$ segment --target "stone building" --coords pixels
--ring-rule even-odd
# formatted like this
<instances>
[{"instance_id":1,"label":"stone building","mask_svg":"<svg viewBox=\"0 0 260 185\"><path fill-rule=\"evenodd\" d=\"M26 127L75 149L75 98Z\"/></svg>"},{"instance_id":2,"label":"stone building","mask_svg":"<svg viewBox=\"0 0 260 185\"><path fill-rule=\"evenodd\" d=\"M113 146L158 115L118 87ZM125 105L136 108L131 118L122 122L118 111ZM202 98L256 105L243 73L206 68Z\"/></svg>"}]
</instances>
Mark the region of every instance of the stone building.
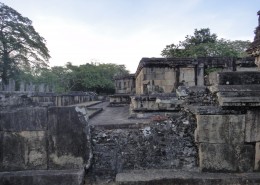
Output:
<instances>
[{"instance_id":1,"label":"stone building","mask_svg":"<svg viewBox=\"0 0 260 185\"><path fill-rule=\"evenodd\" d=\"M130 95L136 94L135 93L135 75L133 74L128 74L130 75L119 76L115 77L115 83L114 81L115 87L115 94L110 96L109 98L110 100L110 105L127 104L131 103L130 102Z\"/></svg>"},{"instance_id":2,"label":"stone building","mask_svg":"<svg viewBox=\"0 0 260 185\"><path fill-rule=\"evenodd\" d=\"M128 75L127 75L115 77L115 93L118 94L134 94L135 92L135 76L134 74L130 74Z\"/></svg>"},{"instance_id":3,"label":"stone building","mask_svg":"<svg viewBox=\"0 0 260 185\"><path fill-rule=\"evenodd\" d=\"M138 95L142 94L165 93L170 93L174 92L180 86L185 86L189 87L194 86L204 86L205 84L204 80L205 70L213 68L217 68L226 71L236 71L236 62L240 59L229 57L200 57L196 58L142 58L140 62L135 75L136 77L136 94Z\"/></svg>"},{"instance_id":4,"label":"stone building","mask_svg":"<svg viewBox=\"0 0 260 185\"><path fill-rule=\"evenodd\" d=\"M174 92L179 85L185 85L190 86L199 85L203 85L203 80L204 76L203 71L199 71L198 65L197 61L191 58L142 58L137 69L136 76L136 94L141 94L164 93L170 93Z\"/></svg>"},{"instance_id":5,"label":"stone building","mask_svg":"<svg viewBox=\"0 0 260 185\"><path fill-rule=\"evenodd\" d=\"M257 14L259 16L258 21L258 26L256 27L254 40L251 44L248 50L247 51L249 54L255 57L255 62L259 69L260 67L260 11L258 11Z\"/></svg>"}]
</instances>

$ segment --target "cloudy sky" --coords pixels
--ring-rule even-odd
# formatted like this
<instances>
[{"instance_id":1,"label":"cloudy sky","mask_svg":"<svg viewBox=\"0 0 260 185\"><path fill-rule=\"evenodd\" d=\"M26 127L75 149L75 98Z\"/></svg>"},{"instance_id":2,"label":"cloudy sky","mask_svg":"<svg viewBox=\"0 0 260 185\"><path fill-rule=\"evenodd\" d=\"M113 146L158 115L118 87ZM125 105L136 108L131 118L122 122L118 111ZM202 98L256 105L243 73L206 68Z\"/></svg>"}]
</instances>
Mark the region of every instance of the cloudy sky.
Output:
<instances>
[{"instance_id":1,"label":"cloudy sky","mask_svg":"<svg viewBox=\"0 0 260 185\"><path fill-rule=\"evenodd\" d=\"M252 41L254 36L254 30L258 23L257 13L260 9L260 4L259 0L154 0L4 0L0 1L13 8L33 21L33 25L38 32L47 40L47 47L49 48L51 57L50 62L50 66L61 65L71 62L75 65L85 64L91 62L125 64L128 70L135 73L138 63L142 57L160 57L161 52L166 45L184 40L186 35L192 35L195 29L206 28L210 28L212 33L216 33L218 37L233 40L248 40Z\"/></svg>"}]
</instances>

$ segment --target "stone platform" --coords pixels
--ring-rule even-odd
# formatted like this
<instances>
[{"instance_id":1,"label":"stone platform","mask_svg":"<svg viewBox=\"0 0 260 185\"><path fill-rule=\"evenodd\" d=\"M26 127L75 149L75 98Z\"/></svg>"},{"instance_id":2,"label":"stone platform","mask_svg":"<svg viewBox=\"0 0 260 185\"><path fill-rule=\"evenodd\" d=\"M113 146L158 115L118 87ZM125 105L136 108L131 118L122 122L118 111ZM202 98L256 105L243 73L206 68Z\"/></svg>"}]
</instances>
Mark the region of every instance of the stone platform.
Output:
<instances>
[{"instance_id":1,"label":"stone platform","mask_svg":"<svg viewBox=\"0 0 260 185\"><path fill-rule=\"evenodd\" d=\"M196 185L227 185L231 184L242 185L246 184L249 185L260 185L260 173L203 173L195 171L185 171L163 170L135 170L117 174L116 179L116 184L121 185L159 185L157 184L164 185L191 185L189 184Z\"/></svg>"}]
</instances>

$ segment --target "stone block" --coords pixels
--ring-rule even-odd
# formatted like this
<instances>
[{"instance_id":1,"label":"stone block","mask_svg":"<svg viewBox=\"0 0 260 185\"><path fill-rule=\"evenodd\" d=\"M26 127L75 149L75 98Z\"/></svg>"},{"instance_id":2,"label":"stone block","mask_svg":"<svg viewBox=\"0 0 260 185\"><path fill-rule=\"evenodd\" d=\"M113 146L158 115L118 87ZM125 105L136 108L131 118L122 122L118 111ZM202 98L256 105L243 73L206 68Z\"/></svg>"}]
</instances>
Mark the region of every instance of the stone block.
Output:
<instances>
[{"instance_id":1,"label":"stone block","mask_svg":"<svg viewBox=\"0 0 260 185\"><path fill-rule=\"evenodd\" d=\"M245 115L197 115L197 123L196 136L196 141L200 143L223 143L230 144L243 143L244 141L245 119Z\"/></svg>"},{"instance_id":2,"label":"stone block","mask_svg":"<svg viewBox=\"0 0 260 185\"><path fill-rule=\"evenodd\" d=\"M259 142L260 140L260 123L259 125L260 117L260 110L251 110L253 111L248 111L246 115L246 123L245 141L248 142Z\"/></svg>"},{"instance_id":3,"label":"stone block","mask_svg":"<svg viewBox=\"0 0 260 185\"><path fill-rule=\"evenodd\" d=\"M4 168L3 167L3 133L4 132L0 131L0 169Z\"/></svg>"},{"instance_id":4,"label":"stone block","mask_svg":"<svg viewBox=\"0 0 260 185\"><path fill-rule=\"evenodd\" d=\"M49 169L76 169L83 168L84 164L86 164L89 158L89 133L88 126L86 118L84 114L85 109L80 109L76 107L52 107L48 109L48 132L49 130L48 138L49 146L48 144L49 158Z\"/></svg>"},{"instance_id":5,"label":"stone block","mask_svg":"<svg viewBox=\"0 0 260 185\"><path fill-rule=\"evenodd\" d=\"M246 72L247 71L241 72L237 72L237 71L235 72L219 72L218 75L218 81L219 85L243 85L256 84L260 84L260 72L252 72L254 71Z\"/></svg>"},{"instance_id":6,"label":"stone block","mask_svg":"<svg viewBox=\"0 0 260 185\"><path fill-rule=\"evenodd\" d=\"M236 97L225 97L223 96L219 93L217 93L218 97L219 105L222 106L226 106L233 107L231 106L239 107L243 106L243 107L247 106L246 107L250 106L253 107L259 107L260 105L260 98L256 96L252 96Z\"/></svg>"},{"instance_id":7,"label":"stone block","mask_svg":"<svg viewBox=\"0 0 260 185\"><path fill-rule=\"evenodd\" d=\"M180 68L180 74L179 78L180 82L184 81L185 82L195 82L195 73L194 68Z\"/></svg>"},{"instance_id":8,"label":"stone block","mask_svg":"<svg viewBox=\"0 0 260 185\"><path fill-rule=\"evenodd\" d=\"M173 81L172 82L173 84L175 81L176 76L175 72L171 71L167 72L165 72L165 79Z\"/></svg>"},{"instance_id":9,"label":"stone block","mask_svg":"<svg viewBox=\"0 0 260 185\"><path fill-rule=\"evenodd\" d=\"M255 146L255 161L254 170L259 171L260 171L260 142L257 142Z\"/></svg>"},{"instance_id":10,"label":"stone block","mask_svg":"<svg viewBox=\"0 0 260 185\"><path fill-rule=\"evenodd\" d=\"M220 144L216 144L203 143L199 144L199 162L200 170L204 172L250 172L253 170L254 149L253 145L238 145Z\"/></svg>"},{"instance_id":11,"label":"stone block","mask_svg":"<svg viewBox=\"0 0 260 185\"><path fill-rule=\"evenodd\" d=\"M0 184L3 185L48 185L46 184L53 185L82 185L84 181L84 170L35 170L33 171L26 171L8 172L4 172L0 173Z\"/></svg>"},{"instance_id":12,"label":"stone block","mask_svg":"<svg viewBox=\"0 0 260 185\"><path fill-rule=\"evenodd\" d=\"M1 155L2 166L0 169L0 171L8 171L23 170L38 169L36 170L43 169L47 169L47 161L46 140L45 131L23 131L21 132L2 132L2 142L0 151Z\"/></svg>"},{"instance_id":13,"label":"stone block","mask_svg":"<svg viewBox=\"0 0 260 185\"><path fill-rule=\"evenodd\" d=\"M11 111L4 111L0 112L0 131L12 131L16 132L23 131L34 131L38 130L38 131L42 130L46 130L47 122L47 109L42 107L26 107L28 108L24 108Z\"/></svg>"}]
</instances>

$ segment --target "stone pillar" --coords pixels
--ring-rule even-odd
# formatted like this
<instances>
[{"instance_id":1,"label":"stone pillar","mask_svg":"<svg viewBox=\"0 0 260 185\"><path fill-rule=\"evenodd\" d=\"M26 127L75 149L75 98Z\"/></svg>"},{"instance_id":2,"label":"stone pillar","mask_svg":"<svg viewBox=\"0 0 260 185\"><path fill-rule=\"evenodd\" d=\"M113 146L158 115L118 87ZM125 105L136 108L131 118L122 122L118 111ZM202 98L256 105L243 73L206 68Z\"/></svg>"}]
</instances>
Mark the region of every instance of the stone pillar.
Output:
<instances>
[{"instance_id":1,"label":"stone pillar","mask_svg":"<svg viewBox=\"0 0 260 185\"><path fill-rule=\"evenodd\" d=\"M9 79L8 83L5 87L5 91L15 91L15 81L13 79Z\"/></svg>"},{"instance_id":2,"label":"stone pillar","mask_svg":"<svg viewBox=\"0 0 260 185\"><path fill-rule=\"evenodd\" d=\"M22 80L20 83L20 87L19 91L24 92L25 90L25 84Z\"/></svg>"},{"instance_id":3,"label":"stone pillar","mask_svg":"<svg viewBox=\"0 0 260 185\"><path fill-rule=\"evenodd\" d=\"M197 86L204 86L204 65L205 64L201 63L197 66Z\"/></svg>"},{"instance_id":4,"label":"stone pillar","mask_svg":"<svg viewBox=\"0 0 260 185\"><path fill-rule=\"evenodd\" d=\"M45 90L46 93L50 92L49 87L47 84Z\"/></svg>"},{"instance_id":5,"label":"stone pillar","mask_svg":"<svg viewBox=\"0 0 260 185\"><path fill-rule=\"evenodd\" d=\"M256 56L255 59L255 63L258 67L258 71L260 71L260 55L258 56Z\"/></svg>"},{"instance_id":6,"label":"stone pillar","mask_svg":"<svg viewBox=\"0 0 260 185\"><path fill-rule=\"evenodd\" d=\"M39 87L39 92L45 92L45 87L44 89L45 85L44 84L40 84Z\"/></svg>"}]
</instances>

